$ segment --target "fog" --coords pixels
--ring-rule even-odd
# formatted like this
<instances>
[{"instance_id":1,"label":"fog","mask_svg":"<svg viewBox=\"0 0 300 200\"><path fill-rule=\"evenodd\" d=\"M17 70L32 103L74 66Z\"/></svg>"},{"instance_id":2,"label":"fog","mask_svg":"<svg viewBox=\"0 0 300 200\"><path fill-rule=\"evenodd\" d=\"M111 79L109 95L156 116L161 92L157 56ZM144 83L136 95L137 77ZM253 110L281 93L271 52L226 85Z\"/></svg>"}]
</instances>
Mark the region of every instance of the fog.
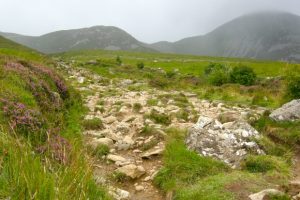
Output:
<instances>
[{"instance_id":1,"label":"fog","mask_svg":"<svg viewBox=\"0 0 300 200\"><path fill-rule=\"evenodd\" d=\"M125 30L139 40L144 42L171 41L175 41L187 37L197 35L201 35L211 31L218 26L232 19L242 15L254 12L269 10L285 11L300 15L300 0L83 0L0 0L0 31L7 32L11 32L28 35L39 35L58 30L88 27L96 25L107 25L116 26Z\"/></svg>"}]
</instances>

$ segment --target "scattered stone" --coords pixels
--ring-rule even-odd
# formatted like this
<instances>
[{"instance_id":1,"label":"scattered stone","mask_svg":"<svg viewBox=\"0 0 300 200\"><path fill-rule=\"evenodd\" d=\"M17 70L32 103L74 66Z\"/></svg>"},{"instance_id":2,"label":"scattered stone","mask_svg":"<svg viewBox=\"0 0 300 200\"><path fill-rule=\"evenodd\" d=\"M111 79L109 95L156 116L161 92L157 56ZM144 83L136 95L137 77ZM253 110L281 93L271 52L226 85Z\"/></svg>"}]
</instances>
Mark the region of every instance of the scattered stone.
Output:
<instances>
[{"instance_id":1,"label":"scattered stone","mask_svg":"<svg viewBox=\"0 0 300 200\"><path fill-rule=\"evenodd\" d=\"M125 79L121 81L121 85L123 86L127 86L133 84L133 81L129 79Z\"/></svg>"},{"instance_id":2,"label":"scattered stone","mask_svg":"<svg viewBox=\"0 0 300 200\"><path fill-rule=\"evenodd\" d=\"M252 194L248 197L252 200L264 200L270 196L271 195L283 195L284 193L275 189L267 189L265 190L264 190L260 192L253 194Z\"/></svg>"},{"instance_id":3,"label":"scattered stone","mask_svg":"<svg viewBox=\"0 0 300 200\"><path fill-rule=\"evenodd\" d=\"M135 186L135 190L138 192L143 191L146 189L142 186L140 185L136 185L138 186Z\"/></svg>"},{"instance_id":4,"label":"scattered stone","mask_svg":"<svg viewBox=\"0 0 300 200\"><path fill-rule=\"evenodd\" d=\"M130 136L124 136L126 137L122 140L119 140L116 145L118 150L127 150L131 148L134 143L134 142Z\"/></svg>"},{"instance_id":5,"label":"scattered stone","mask_svg":"<svg viewBox=\"0 0 300 200\"><path fill-rule=\"evenodd\" d=\"M77 82L81 84L84 83L85 77L78 77L77 81L79 81Z\"/></svg>"},{"instance_id":6,"label":"scattered stone","mask_svg":"<svg viewBox=\"0 0 300 200\"><path fill-rule=\"evenodd\" d=\"M112 140L108 138L98 138L100 139L93 138L91 142L90 141L91 146L95 149L100 145L105 145L111 148L114 145L113 140Z\"/></svg>"},{"instance_id":7,"label":"scattered stone","mask_svg":"<svg viewBox=\"0 0 300 200\"><path fill-rule=\"evenodd\" d=\"M134 179L138 178L145 174L145 169L141 166L137 166L133 164L128 164L130 165L126 165L117 169L116 168L116 172L122 173L131 178Z\"/></svg>"},{"instance_id":8,"label":"scattered stone","mask_svg":"<svg viewBox=\"0 0 300 200\"><path fill-rule=\"evenodd\" d=\"M144 159L148 159L152 157L153 156L157 156L162 154L164 150L164 147L160 147L156 148L154 146L154 148L147 151L140 156Z\"/></svg>"},{"instance_id":9,"label":"scattered stone","mask_svg":"<svg viewBox=\"0 0 300 200\"><path fill-rule=\"evenodd\" d=\"M129 200L130 198L130 194L129 192L118 188L110 187L109 188L109 194L112 195L115 200Z\"/></svg>"},{"instance_id":10,"label":"scattered stone","mask_svg":"<svg viewBox=\"0 0 300 200\"><path fill-rule=\"evenodd\" d=\"M117 155L109 154L108 156L107 154L107 159L112 161L115 162L126 162L127 160L126 159L122 157Z\"/></svg>"},{"instance_id":11,"label":"scattered stone","mask_svg":"<svg viewBox=\"0 0 300 200\"><path fill-rule=\"evenodd\" d=\"M103 119L103 122L106 124L111 124L116 121L117 121L117 118L113 116L109 116L109 117Z\"/></svg>"},{"instance_id":12,"label":"scattered stone","mask_svg":"<svg viewBox=\"0 0 300 200\"><path fill-rule=\"evenodd\" d=\"M300 181L291 181L290 183L289 181L288 192L291 196L294 196L300 193Z\"/></svg>"},{"instance_id":13,"label":"scattered stone","mask_svg":"<svg viewBox=\"0 0 300 200\"><path fill-rule=\"evenodd\" d=\"M294 100L288 103L283 105L282 107L275 110L270 114L270 118L271 118L277 121L294 121L300 119L300 99L296 99L298 100Z\"/></svg>"}]
</instances>

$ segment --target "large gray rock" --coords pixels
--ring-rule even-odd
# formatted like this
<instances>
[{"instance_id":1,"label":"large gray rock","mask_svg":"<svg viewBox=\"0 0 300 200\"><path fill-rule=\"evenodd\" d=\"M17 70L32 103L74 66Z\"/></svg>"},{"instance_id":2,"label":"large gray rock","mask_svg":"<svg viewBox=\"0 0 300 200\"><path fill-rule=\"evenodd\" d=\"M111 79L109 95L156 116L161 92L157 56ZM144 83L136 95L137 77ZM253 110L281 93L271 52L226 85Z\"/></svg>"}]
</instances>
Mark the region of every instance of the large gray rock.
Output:
<instances>
[{"instance_id":1,"label":"large gray rock","mask_svg":"<svg viewBox=\"0 0 300 200\"><path fill-rule=\"evenodd\" d=\"M288 103L283 105L282 107L275 110L270 114L270 118L271 118L277 121L294 121L300 119L300 99L296 99L298 100L294 100Z\"/></svg>"},{"instance_id":2,"label":"large gray rock","mask_svg":"<svg viewBox=\"0 0 300 200\"><path fill-rule=\"evenodd\" d=\"M190 150L194 150L200 154L204 156L208 156L216 158L223 161L231 166L231 167L236 168L240 166L240 162L244 159L248 152L259 154L264 154L264 153L255 142L250 139L259 137L259 133L252 127L246 122L242 121L236 121L222 124L218 120L203 116L200 116L198 121L189 131L188 137L186 139L186 144Z\"/></svg>"}]
</instances>

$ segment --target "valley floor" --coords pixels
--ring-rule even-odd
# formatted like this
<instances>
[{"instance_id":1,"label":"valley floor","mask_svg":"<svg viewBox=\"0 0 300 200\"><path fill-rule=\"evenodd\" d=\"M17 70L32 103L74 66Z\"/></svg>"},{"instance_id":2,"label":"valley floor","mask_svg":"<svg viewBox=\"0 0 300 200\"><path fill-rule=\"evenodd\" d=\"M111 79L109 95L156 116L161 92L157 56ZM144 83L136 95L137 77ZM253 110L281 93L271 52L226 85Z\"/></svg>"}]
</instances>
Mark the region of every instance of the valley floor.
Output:
<instances>
[{"instance_id":1,"label":"valley floor","mask_svg":"<svg viewBox=\"0 0 300 200\"><path fill-rule=\"evenodd\" d=\"M220 118L224 113L228 113L241 119L250 115L256 120L260 118L266 109L260 107L252 108L245 106L227 105L220 102L212 102L198 99L196 94L180 91L164 91L152 88L144 91L133 91L130 86L139 86L145 84L141 81L137 82L127 79L114 79L110 80L95 74L83 68L74 68L63 63L60 64L60 69L66 72L66 78L70 80L75 87L82 93L88 111L82 124L86 124L86 129L84 133L86 146L91 149L92 154L90 158L93 162L95 178L99 184L107 186L110 193L115 199L152 200L172 199L172 193L165 194L154 185L153 180L155 176L162 167L164 163L163 154L166 144L167 133L170 128L184 131L190 128L197 120L200 114L206 116L214 118ZM101 125L94 127L92 123L98 120ZM250 195L250 190L243 195Z\"/></svg>"}]
</instances>

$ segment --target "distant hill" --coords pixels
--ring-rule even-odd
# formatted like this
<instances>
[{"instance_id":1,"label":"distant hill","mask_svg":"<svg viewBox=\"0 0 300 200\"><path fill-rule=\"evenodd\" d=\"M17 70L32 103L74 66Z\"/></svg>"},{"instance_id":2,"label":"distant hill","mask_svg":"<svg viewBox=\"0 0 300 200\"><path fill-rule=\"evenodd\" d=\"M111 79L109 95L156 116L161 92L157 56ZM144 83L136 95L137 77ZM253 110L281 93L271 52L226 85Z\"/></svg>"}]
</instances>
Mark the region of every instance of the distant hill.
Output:
<instances>
[{"instance_id":1,"label":"distant hill","mask_svg":"<svg viewBox=\"0 0 300 200\"><path fill-rule=\"evenodd\" d=\"M96 26L89 28L59 31L35 37L31 36L25 36L12 33L0 33L0 34L9 39L26 46L44 53L56 53L74 50L98 49L111 50L120 50L150 52L157 51L167 53L187 54L196 55L230 57L249 58L271 60L280 60L300 62L300 17L293 14L281 12L260 12L243 16L235 19L217 28L211 32L205 35L192 37L183 39L174 43L165 41L152 44L147 44L139 41L123 30L116 27L108 26Z\"/></svg>"},{"instance_id":2,"label":"distant hill","mask_svg":"<svg viewBox=\"0 0 300 200\"><path fill-rule=\"evenodd\" d=\"M69 30L64 30L50 33L40 36L27 36L11 33L0 33L3 36L7 38L16 42L37 50L44 53L56 53L74 50L94 49L117 50L146 51L154 52L155 50L148 48L145 43L140 42L126 32L118 28L110 26L93 26L95 27L88 28Z\"/></svg>"},{"instance_id":3,"label":"distant hill","mask_svg":"<svg viewBox=\"0 0 300 200\"><path fill-rule=\"evenodd\" d=\"M230 57L252 58L259 59L282 60L300 61L300 17L292 14L280 12L261 12L240 17L229 22L219 27L206 35L187 38L181 40L173 43L165 42L159 42L149 46L161 52L200 55Z\"/></svg>"}]
</instances>

